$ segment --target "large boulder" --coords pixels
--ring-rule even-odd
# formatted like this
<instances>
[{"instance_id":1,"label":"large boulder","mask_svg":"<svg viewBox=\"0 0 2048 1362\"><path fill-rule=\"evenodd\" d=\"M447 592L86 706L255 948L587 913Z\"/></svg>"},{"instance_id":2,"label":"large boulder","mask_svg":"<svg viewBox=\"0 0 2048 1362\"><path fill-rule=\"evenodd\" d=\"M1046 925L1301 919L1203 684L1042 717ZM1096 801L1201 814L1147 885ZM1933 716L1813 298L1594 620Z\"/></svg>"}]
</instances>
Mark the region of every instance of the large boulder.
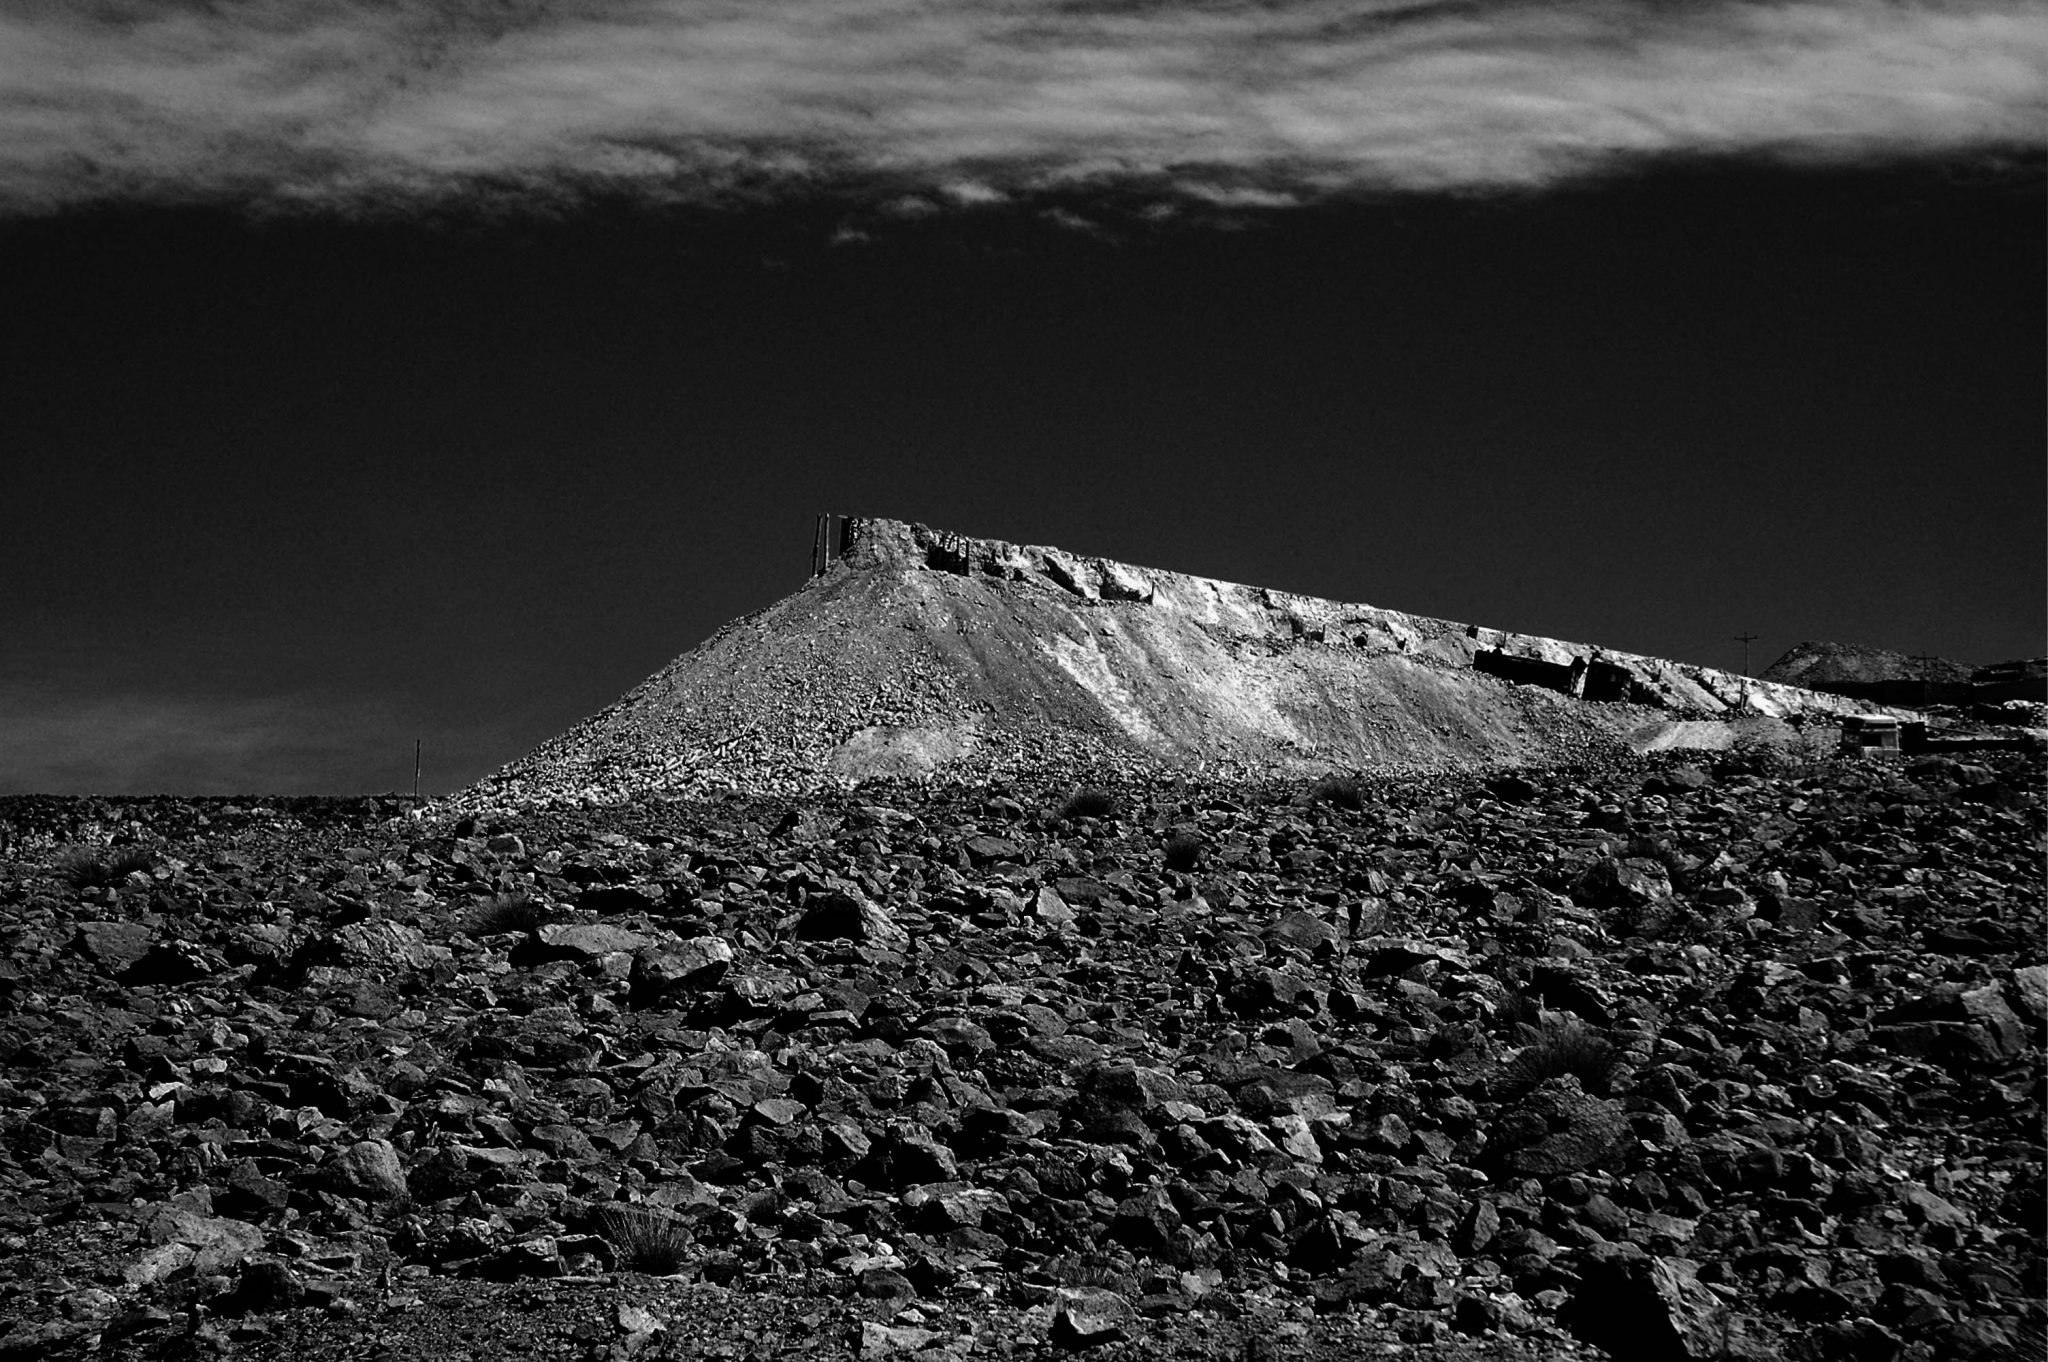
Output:
<instances>
[{"instance_id":1,"label":"large boulder","mask_svg":"<svg viewBox=\"0 0 2048 1362\"><path fill-rule=\"evenodd\" d=\"M397 1150L389 1141L371 1139L359 1141L342 1150L327 1170L330 1188L341 1195L374 1202L392 1201L408 1194L407 1178Z\"/></svg>"},{"instance_id":2,"label":"large boulder","mask_svg":"<svg viewBox=\"0 0 2048 1362\"><path fill-rule=\"evenodd\" d=\"M1581 1281L1560 1318L1578 1337L1627 1362L1741 1362L1775 1355L1746 1339L1742 1321L1714 1291L1698 1280L1696 1265L1685 1259L1652 1258L1631 1244L1602 1245L1581 1267Z\"/></svg>"},{"instance_id":3,"label":"large boulder","mask_svg":"<svg viewBox=\"0 0 2048 1362\"><path fill-rule=\"evenodd\" d=\"M796 938L809 941L848 940L885 947L906 943L908 935L885 909L856 894L841 892L830 892L810 899L795 927Z\"/></svg>"},{"instance_id":4,"label":"large boulder","mask_svg":"<svg viewBox=\"0 0 2048 1362\"><path fill-rule=\"evenodd\" d=\"M384 919L369 919L344 926L335 933L329 944L329 952L337 965L355 968L429 968L436 959L449 959L451 954L447 948L431 945L420 930L405 924Z\"/></svg>"},{"instance_id":5,"label":"large boulder","mask_svg":"<svg viewBox=\"0 0 2048 1362\"><path fill-rule=\"evenodd\" d=\"M630 976L630 999L634 1007L654 1006L676 994L715 985L726 976L735 958L731 946L719 937L701 937L681 942L669 949L643 948L635 954Z\"/></svg>"},{"instance_id":6,"label":"large boulder","mask_svg":"<svg viewBox=\"0 0 2048 1362\"><path fill-rule=\"evenodd\" d=\"M154 941L154 934L150 928L140 923L95 921L83 923L77 929L78 946L92 959L110 972L119 973L130 968L147 956Z\"/></svg>"}]
</instances>

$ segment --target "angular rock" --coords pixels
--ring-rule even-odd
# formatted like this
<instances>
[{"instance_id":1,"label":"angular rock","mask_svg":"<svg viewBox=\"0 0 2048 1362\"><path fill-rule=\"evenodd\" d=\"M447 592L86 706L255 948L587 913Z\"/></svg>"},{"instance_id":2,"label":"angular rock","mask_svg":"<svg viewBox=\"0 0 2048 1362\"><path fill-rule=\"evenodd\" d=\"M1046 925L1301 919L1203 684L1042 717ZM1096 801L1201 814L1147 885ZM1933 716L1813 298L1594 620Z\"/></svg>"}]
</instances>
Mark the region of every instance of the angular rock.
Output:
<instances>
[{"instance_id":1,"label":"angular rock","mask_svg":"<svg viewBox=\"0 0 2048 1362\"><path fill-rule=\"evenodd\" d=\"M77 930L79 949L110 972L118 973L133 966L148 954L154 939L154 932L144 924L128 922L89 922L80 924Z\"/></svg>"},{"instance_id":2,"label":"angular rock","mask_svg":"<svg viewBox=\"0 0 2048 1362\"><path fill-rule=\"evenodd\" d=\"M1619 1104L1587 1095L1574 1074L1547 1080L1507 1112L1488 1137L1488 1155L1513 1176L1547 1178L1604 1166L1621 1148L1631 1133L1628 1119Z\"/></svg>"},{"instance_id":3,"label":"angular rock","mask_svg":"<svg viewBox=\"0 0 2048 1362\"><path fill-rule=\"evenodd\" d=\"M1374 936L1353 943L1353 955L1364 963L1363 973L1366 978L1403 973L1420 965L1434 963L1462 970L1470 969L1470 956L1459 948L1414 937Z\"/></svg>"},{"instance_id":4,"label":"angular rock","mask_svg":"<svg viewBox=\"0 0 2048 1362\"><path fill-rule=\"evenodd\" d=\"M576 905L579 909L603 916L626 916L656 912L663 904L663 896L657 888L634 885L601 885L587 888L577 895Z\"/></svg>"},{"instance_id":5,"label":"angular rock","mask_svg":"<svg viewBox=\"0 0 2048 1362\"><path fill-rule=\"evenodd\" d=\"M701 937L682 942L670 949L642 948L635 953L629 979L633 1007L647 1007L685 991L712 987L725 977L736 958L731 946L719 937Z\"/></svg>"},{"instance_id":6,"label":"angular rock","mask_svg":"<svg viewBox=\"0 0 2048 1362\"><path fill-rule=\"evenodd\" d=\"M389 1141L378 1139L357 1141L343 1149L328 1166L327 1179L330 1187L339 1194L373 1202L388 1201L406 1196L408 1192L407 1178L398 1151Z\"/></svg>"},{"instance_id":7,"label":"angular rock","mask_svg":"<svg viewBox=\"0 0 2048 1362\"><path fill-rule=\"evenodd\" d=\"M893 946L907 941L907 935L886 910L858 895L836 892L815 897L807 903L794 931L798 939L810 941L848 940L883 946Z\"/></svg>"},{"instance_id":8,"label":"angular rock","mask_svg":"<svg viewBox=\"0 0 2048 1362\"><path fill-rule=\"evenodd\" d=\"M960 843L961 853L973 867L979 869L1003 861L1018 861L1024 858L1024 848L1018 843L1010 839L983 834L967 838Z\"/></svg>"},{"instance_id":9,"label":"angular rock","mask_svg":"<svg viewBox=\"0 0 2048 1362\"><path fill-rule=\"evenodd\" d=\"M1085 1348L1122 1338L1137 1320L1136 1311L1122 1295L1102 1287L1070 1286L1059 1288L1054 1294L1052 1338L1055 1343L1069 1348Z\"/></svg>"},{"instance_id":10,"label":"angular rock","mask_svg":"<svg viewBox=\"0 0 2048 1362\"><path fill-rule=\"evenodd\" d=\"M206 1215L182 1208L165 1207L152 1214L147 1223L147 1236L154 1245L175 1245L191 1251L191 1256L183 1261L199 1276L213 1275L232 1268L264 1245L264 1234L258 1227L241 1221Z\"/></svg>"},{"instance_id":11,"label":"angular rock","mask_svg":"<svg viewBox=\"0 0 2048 1362\"><path fill-rule=\"evenodd\" d=\"M1468 1256L1475 1255L1487 1249L1499 1232L1501 1221L1499 1212L1492 1200L1475 1200L1460 1221L1453 1243L1460 1253Z\"/></svg>"},{"instance_id":12,"label":"angular rock","mask_svg":"<svg viewBox=\"0 0 2048 1362\"><path fill-rule=\"evenodd\" d=\"M542 946L550 952L564 957L592 959L617 952L636 952L650 945L649 937L641 933L607 924L584 924L564 923L542 925L537 934Z\"/></svg>"},{"instance_id":13,"label":"angular rock","mask_svg":"<svg viewBox=\"0 0 2048 1362\"><path fill-rule=\"evenodd\" d=\"M1311 913L1296 911L1284 916L1266 930L1268 940L1310 954L1319 947L1333 945L1339 940L1341 934L1335 926Z\"/></svg>"},{"instance_id":14,"label":"angular rock","mask_svg":"<svg viewBox=\"0 0 2048 1362\"><path fill-rule=\"evenodd\" d=\"M1077 915L1068 904L1051 886L1040 888L1033 902L1033 913L1040 921L1057 928L1069 926L1077 920Z\"/></svg>"},{"instance_id":15,"label":"angular rock","mask_svg":"<svg viewBox=\"0 0 2048 1362\"><path fill-rule=\"evenodd\" d=\"M159 940L119 975L121 982L130 986L176 986L194 983L219 973L226 965L220 954L192 942Z\"/></svg>"},{"instance_id":16,"label":"angular rock","mask_svg":"<svg viewBox=\"0 0 2048 1362\"><path fill-rule=\"evenodd\" d=\"M1667 870L1659 863L1651 860L1602 858L1587 869L1573 886L1572 895L1575 901L1596 908L1623 908L1643 906L1672 898L1672 889Z\"/></svg>"},{"instance_id":17,"label":"angular rock","mask_svg":"<svg viewBox=\"0 0 2048 1362\"><path fill-rule=\"evenodd\" d=\"M936 1330L915 1326L885 1324L874 1321L864 1321L861 1326L858 1355L864 1361L921 1353L946 1337Z\"/></svg>"},{"instance_id":18,"label":"angular rock","mask_svg":"<svg viewBox=\"0 0 2048 1362\"><path fill-rule=\"evenodd\" d=\"M2014 969L2012 977L2012 994L2019 1007L2031 1018L2036 1029L2048 1023L2048 963Z\"/></svg>"},{"instance_id":19,"label":"angular rock","mask_svg":"<svg viewBox=\"0 0 2048 1362\"><path fill-rule=\"evenodd\" d=\"M263 1312L293 1309L306 1298L306 1284L289 1265L279 1260L266 1258L243 1261L236 1289L221 1301L221 1308L228 1313Z\"/></svg>"},{"instance_id":20,"label":"angular rock","mask_svg":"<svg viewBox=\"0 0 2048 1362\"><path fill-rule=\"evenodd\" d=\"M334 934L330 945L338 963L361 968L428 968L436 958L448 958L448 949L431 945L421 931L405 924L384 919L373 919L346 925Z\"/></svg>"},{"instance_id":21,"label":"angular rock","mask_svg":"<svg viewBox=\"0 0 2048 1362\"><path fill-rule=\"evenodd\" d=\"M1652 1258L1637 1251L1597 1255L1586 1265L1562 1319L1577 1336L1620 1357L1650 1362L1764 1362L1775 1353L1747 1340L1742 1325L1725 1302L1698 1280L1695 1266L1684 1261Z\"/></svg>"}]
</instances>

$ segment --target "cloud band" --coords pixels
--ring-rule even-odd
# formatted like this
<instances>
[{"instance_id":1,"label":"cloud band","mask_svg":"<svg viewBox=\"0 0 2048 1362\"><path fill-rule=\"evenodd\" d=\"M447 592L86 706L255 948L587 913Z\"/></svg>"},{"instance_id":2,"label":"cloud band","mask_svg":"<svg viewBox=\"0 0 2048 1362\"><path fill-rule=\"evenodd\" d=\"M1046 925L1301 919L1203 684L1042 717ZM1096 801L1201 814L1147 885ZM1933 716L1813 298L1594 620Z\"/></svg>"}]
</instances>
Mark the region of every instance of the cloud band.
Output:
<instances>
[{"instance_id":1,"label":"cloud band","mask_svg":"<svg viewBox=\"0 0 2048 1362\"><path fill-rule=\"evenodd\" d=\"M1039 0L253 0L203 5L158 0L19 0L0 14L0 210L23 214L95 201L221 200L340 209L429 204L488 193L536 200L598 192L687 201L802 195L878 183L964 205L1077 186L1141 183L1166 198L1276 204L1360 189L1535 186L1635 157L1696 153L1855 158L2042 144L2048 27L2034 3L1921 4L1850 0L1785 3L1401 3L1397 0L1078 2Z\"/></svg>"}]
</instances>

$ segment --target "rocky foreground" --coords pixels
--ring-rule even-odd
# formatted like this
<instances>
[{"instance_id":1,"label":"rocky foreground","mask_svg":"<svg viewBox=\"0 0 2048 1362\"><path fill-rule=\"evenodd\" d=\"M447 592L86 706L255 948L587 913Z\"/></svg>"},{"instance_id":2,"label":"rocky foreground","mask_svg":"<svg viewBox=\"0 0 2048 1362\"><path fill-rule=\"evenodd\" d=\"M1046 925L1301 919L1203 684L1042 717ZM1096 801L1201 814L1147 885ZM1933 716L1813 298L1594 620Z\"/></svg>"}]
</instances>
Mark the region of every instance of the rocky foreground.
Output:
<instances>
[{"instance_id":1,"label":"rocky foreground","mask_svg":"<svg viewBox=\"0 0 2048 1362\"><path fill-rule=\"evenodd\" d=\"M1794 766L1765 752L1698 768L1655 763L1384 784L1132 785L1102 792L881 786L799 802L658 802L474 824L410 819L368 802L0 800L1 1357L999 1357L1087 1349L1099 1356L1953 1359L2040 1356L2044 1340L2042 761L2036 755Z\"/></svg>"}]
</instances>

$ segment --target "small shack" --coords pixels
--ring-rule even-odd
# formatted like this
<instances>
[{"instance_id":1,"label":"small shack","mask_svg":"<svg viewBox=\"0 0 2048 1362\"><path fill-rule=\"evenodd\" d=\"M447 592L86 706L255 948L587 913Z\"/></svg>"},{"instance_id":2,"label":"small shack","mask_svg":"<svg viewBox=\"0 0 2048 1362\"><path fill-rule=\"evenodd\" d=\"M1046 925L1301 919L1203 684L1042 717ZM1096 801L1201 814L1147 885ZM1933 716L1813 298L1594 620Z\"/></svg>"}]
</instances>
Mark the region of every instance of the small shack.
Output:
<instances>
[{"instance_id":1,"label":"small shack","mask_svg":"<svg viewBox=\"0 0 2048 1362\"><path fill-rule=\"evenodd\" d=\"M1877 757L1897 757L1903 755L1900 720L1889 716L1847 716L1842 721L1840 748L1844 754Z\"/></svg>"}]
</instances>

